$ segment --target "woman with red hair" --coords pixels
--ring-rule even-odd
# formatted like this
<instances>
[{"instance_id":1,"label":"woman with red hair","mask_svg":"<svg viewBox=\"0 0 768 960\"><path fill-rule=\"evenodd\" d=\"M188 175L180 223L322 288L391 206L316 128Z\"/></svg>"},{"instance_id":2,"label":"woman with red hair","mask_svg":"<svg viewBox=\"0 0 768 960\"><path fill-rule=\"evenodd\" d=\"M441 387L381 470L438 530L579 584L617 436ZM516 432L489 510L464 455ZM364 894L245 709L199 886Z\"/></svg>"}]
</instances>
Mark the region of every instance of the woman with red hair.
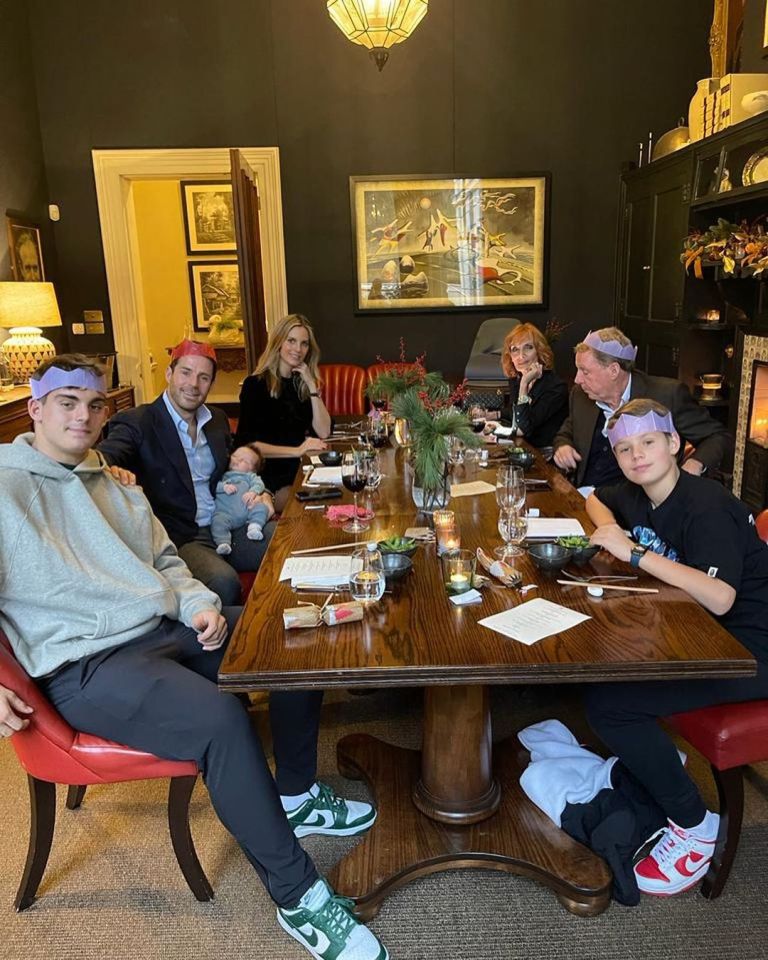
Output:
<instances>
[{"instance_id":1,"label":"woman with red hair","mask_svg":"<svg viewBox=\"0 0 768 960\"><path fill-rule=\"evenodd\" d=\"M532 446L539 448L551 446L555 434L568 415L568 387L555 373L553 352L547 340L537 327L529 323L523 323L515 326L506 336L502 354L502 367L509 380L509 405L502 409L500 416L502 424L516 425L518 434L523 436Z\"/></svg>"}]
</instances>

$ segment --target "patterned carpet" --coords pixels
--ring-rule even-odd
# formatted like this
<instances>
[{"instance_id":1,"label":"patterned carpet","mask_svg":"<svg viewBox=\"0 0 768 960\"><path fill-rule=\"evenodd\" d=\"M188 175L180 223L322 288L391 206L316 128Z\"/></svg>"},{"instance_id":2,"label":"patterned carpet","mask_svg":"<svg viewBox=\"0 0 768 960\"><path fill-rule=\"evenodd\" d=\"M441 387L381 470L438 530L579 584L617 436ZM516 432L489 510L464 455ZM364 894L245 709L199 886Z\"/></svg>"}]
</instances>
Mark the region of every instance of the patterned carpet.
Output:
<instances>
[{"instance_id":1,"label":"patterned carpet","mask_svg":"<svg viewBox=\"0 0 768 960\"><path fill-rule=\"evenodd\" d=\"M199 785L191 808L192 828L200 857L217 895L211 904L199 904L191 896L178 870L168 841L162 782L89 788L83 808L75 813L65 810L61 791L57 832L38 900L25 914L14 914L12 904L26 852L28 805L25 779L7 742L0 744L0 843L4 862L0 874L0 960L191 960L297 960L308 955L276 926L273 906L240 852L213 816L204 788ZM739 855L726 891L720 900L708 903L695 892L668 900L646 898L634 909L614 905L598 918L580 919L565 912L552 894L530 881L491 871L455 871L418 881L390 896L371 925L388 946L393 960L484 960L489 957L597 960L687 960L698 955L749 960L768 957L768 915L766 887L768 860L768 764L751 771L746 789L746 815ZM343 781L335 772L334 745L344 732L367 731L406 746L419 746L420 698L418 691L383 692L359 698L340 693L328 698L324 713L320 765L321 776L350 796L365 797L361 783ZM534 721L557 715L578 729L580 720L572 689L496 689L493 727L498 738ZM322 870L327 870L354 841L308 838L304 842ZM711 800L713 788L704 764L692 756L692 767Z\"/></svg>"}]
</instances>

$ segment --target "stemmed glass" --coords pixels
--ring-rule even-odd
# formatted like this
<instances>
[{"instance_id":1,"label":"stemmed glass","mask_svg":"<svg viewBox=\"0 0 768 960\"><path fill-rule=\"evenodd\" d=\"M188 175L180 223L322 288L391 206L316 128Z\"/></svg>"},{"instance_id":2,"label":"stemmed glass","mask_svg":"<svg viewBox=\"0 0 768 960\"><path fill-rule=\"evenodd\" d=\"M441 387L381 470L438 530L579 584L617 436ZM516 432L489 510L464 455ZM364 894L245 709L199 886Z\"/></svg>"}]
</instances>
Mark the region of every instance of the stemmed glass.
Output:
<instances>
[{"instance_id":1,"label":"stemmed glass","mask_svg":"<svg viewBox=\"0 0 768 960\"><path fill-rule=\"evenodd\" d=\"M509 465L501 468L497 471L496 484L496 497L498 506L503 510L515 509L521 512L525 504L526 496L524 473L522 468Z\"/></svg>"},{"instance_id":2,"label":"stemmed glass","mask_svg":"<svg viewBox=\"0 0 768 960\"><path fill-rule=\"evenodd\" d=\"M498 530L505 543L503 547L498 547L494 549L495 556L503 560L520 555L524 552L520 546L527 533L528 524L525 515L517 508L500 510L498 521Z\"/></svg>"},{"instance_id":3,"label":"stemmed glass","mask_svg":"<svg viewBox=\"0 0 768 960\"><path fill-rule=\"evenodd\" d=\"M365 488L367 492L374 492L378 487L381 480L381 469L379 455L374 451L366 457L366 465Z\"/></svg>"},{"instance_id":4,"label":"stemmed glass","mask_svg":"<svg viewBox=\"0 0 768 960\"><path fill-rule=\"evenodd\" d=\"M353 451L345 455L345 460L342 465L342 482L345 488L353 493L354 507L354 517L341 528L346 532L356 534L369 529L369 524L361 520L358 515L358 494L365 488L367 475L367 459L361 451Z\"/></svg>"}]
</instances>

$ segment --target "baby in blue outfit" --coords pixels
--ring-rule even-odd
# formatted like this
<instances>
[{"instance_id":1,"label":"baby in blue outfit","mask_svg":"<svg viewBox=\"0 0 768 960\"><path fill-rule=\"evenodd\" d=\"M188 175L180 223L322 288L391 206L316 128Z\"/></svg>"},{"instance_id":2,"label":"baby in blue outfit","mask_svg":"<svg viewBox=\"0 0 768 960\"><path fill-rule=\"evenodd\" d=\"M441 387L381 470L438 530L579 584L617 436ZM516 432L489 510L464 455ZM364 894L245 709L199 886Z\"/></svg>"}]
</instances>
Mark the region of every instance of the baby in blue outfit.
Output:
<instances>
[{"instance_id":1,"label":"baby in blue outfit","mask_svg":"<svg viewBox=\"0 0 768 960\"><path fill-rule=\"evenodd\" d=\"M258 451L250 447L244 446L234 450L230 457L229 468L216 486L215 509L211 524L211 533L216 545L216 552L221 555L231 554L231 531L247 525L247 538L254 540L264 539L262 529L272 512L265 503L261 502L249 507L243 501L243 495L249 492L260 494L265 491L265 486L257 471L261 466L262 458Z\"/></svg>"}]
</instances>

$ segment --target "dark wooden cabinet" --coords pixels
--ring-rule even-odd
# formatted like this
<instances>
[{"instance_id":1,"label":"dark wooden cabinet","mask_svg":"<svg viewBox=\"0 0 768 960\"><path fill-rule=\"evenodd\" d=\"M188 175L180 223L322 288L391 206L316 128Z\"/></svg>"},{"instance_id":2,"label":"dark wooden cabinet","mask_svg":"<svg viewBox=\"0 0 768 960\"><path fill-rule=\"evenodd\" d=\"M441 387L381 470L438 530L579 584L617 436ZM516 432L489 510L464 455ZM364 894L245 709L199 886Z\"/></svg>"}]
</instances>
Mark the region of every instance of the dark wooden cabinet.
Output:
<instances>
[{"instance_id":1,"label":"dark wooden cabinet","mask_svg":"<svg viewBox=\"0 0 768 960\"><path fill-rule=\"evenodd\" d=\"M638 366L649 373L676 377L679 359L676 324L682 309L684 278L679 259L681 241L687 232L692 171L692 156L674 156L625 175L622 182L623 208L617 313L617 323L638 347Z\"/></svg>"},{"instance_id":2,"label":"dark wooden cabinet","mask_svg":"<svg viewBox=\"0 0 768 960\"><path fill-rule=\"evenodd\" d=\"M7 393L0 394L0 443L9 443L20 433L29 432L32 428L32 422L27 411L27 403L30 393L28 387L17 387ZM132 386L118 388L109 392L107 402L109 417L118 411L131 408L135 405L134 390Z\"/></svg>"},{"instance_id":3,"label":"dark wooden cabinet","mask_svg":"<svg viewBox=\"0 0 768 960\"><path fill-rule=\"evenodd\" d=\"M709 404L710 412L735 430L742 333L768 320L767 284L750 276L725 277L720 267L705 266L702 279L686 273L680 260L684 239L693 228L704 230L722 218L735 223L768 217L768 181L760 182L765 175L763 152L768 153L768 115L763 114L639 169L626 170L622 175L614 322L638 345L637 367L649 373L681 379L697 397L700 393L700 376L705 373L721 373L725 379L721 398Z\"/></svg>"}]
</instances>

